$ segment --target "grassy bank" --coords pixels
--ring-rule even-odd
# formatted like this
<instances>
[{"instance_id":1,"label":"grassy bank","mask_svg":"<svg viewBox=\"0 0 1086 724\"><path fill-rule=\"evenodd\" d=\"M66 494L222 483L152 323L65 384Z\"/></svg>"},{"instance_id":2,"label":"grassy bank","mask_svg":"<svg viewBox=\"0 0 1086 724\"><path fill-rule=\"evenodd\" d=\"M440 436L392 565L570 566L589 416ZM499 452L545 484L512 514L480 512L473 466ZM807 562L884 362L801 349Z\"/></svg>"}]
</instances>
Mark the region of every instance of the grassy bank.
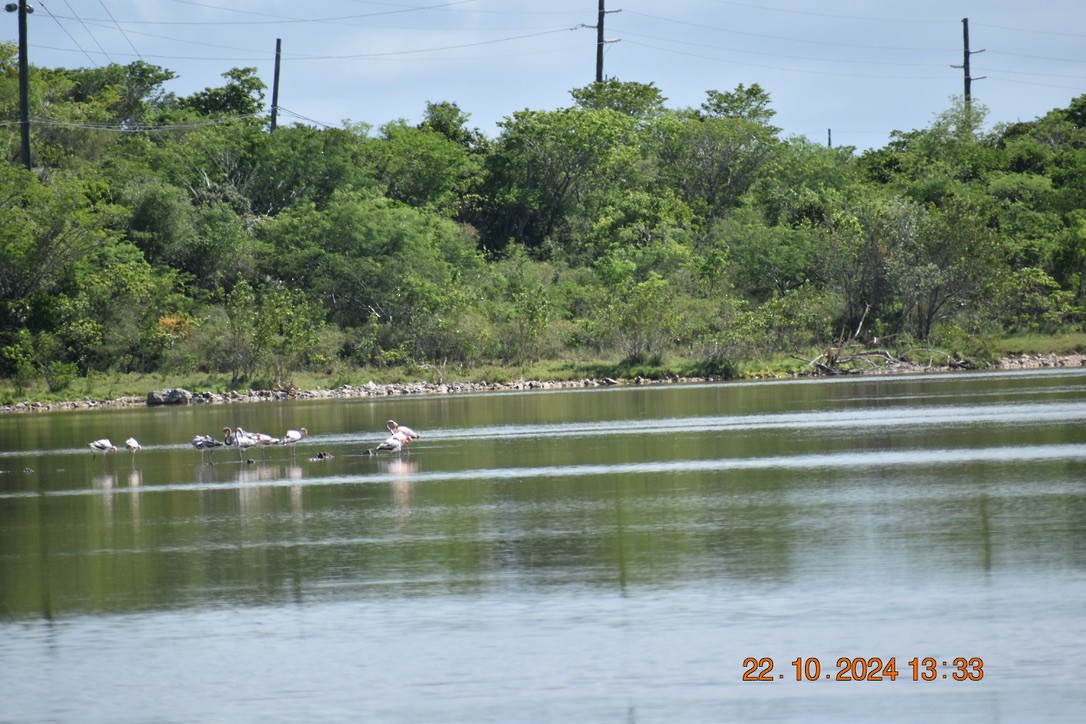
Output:
<instances>
[{"instance_id":1,"label":"grassy bank","mask_svg":"<svg viewBox=\"0 0 1086 724\"><path fill-rule=\"evenodd\" d=\"M385 384L424 382L433 383L506 383L518 380L558 381L585 379L667 379L711 376L732 379L760 379L813 373L811 365L797 356L782 355L777 357L743 361L725 366L710 367L690 360L669 360L656 364L633 364L603 360L546 360L527 365L507 366L489 365L470 368L428 366L341 369L329 374L297 371L289 382L301 390L332 389L346 385ZM234 390L281 389L281 385L270 379L253 379L240 384L232 384L230 375L201 373L175 374L118 373L98 374L76 379L63 390L50 391L42 379L20 389L10 380L0 380L0 404L9 405L21 402L51 403L75 400L113 400L126 397L144 397L151 391L179 387L195 392L225 393ZM968 354L981 367L1008 356L1022 354L1065 355L1086 353L1086 332L1056 335L1023 335L987 340ZM808 359L816 357L820 351L812 351ZM890 350L901 355L904 350Z\"/></svg>"}]
</instances>

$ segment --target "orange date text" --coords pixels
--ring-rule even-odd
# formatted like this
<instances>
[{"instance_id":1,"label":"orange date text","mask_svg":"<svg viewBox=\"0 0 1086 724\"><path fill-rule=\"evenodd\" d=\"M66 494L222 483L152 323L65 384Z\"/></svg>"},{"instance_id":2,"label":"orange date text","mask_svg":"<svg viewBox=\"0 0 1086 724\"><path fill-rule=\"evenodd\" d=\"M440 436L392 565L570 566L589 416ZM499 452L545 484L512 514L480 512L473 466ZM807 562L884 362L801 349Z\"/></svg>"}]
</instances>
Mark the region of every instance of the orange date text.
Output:
<instances>
[{"instance_id":1,"label":"orange date text","mask_svg":"<svg viewBox=\"0 0 1086 724\"><path fill-rule=\"evenodd\" d=\"M773 659L769 657L746 657L743 661L742 682L769 682L782 680L807 681L825 680L855 682L865 681L870 682L895 681L901 679L916 682L930 682L940 680L964 682L977 682L984 678L984 663L981 657L913 657L899 667L897 657L838 657L831 666L816 657L801 657L794 658L779 672Z\"/></svg>"}]
</instances>

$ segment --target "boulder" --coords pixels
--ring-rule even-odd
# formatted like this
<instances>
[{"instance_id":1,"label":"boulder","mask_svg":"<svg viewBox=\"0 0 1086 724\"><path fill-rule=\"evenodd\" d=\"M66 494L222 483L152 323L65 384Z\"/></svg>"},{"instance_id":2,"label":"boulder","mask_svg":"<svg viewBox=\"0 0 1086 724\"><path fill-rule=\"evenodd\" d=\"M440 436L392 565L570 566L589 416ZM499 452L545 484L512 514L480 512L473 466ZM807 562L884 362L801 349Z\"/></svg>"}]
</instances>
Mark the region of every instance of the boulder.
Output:
<instances>
[{"instance_id":1,"label":"boulder","mask_svg":"<svg viewBox=\"0 0 1086 724\"><path fill-rule=\"evenodd\" d=\"M151 406L158 405L166 405L189 404L192 399L192 393L184 389L178 388L156 391L149 392L147 396L147 405Z\"/></svg>"}]
</instances>

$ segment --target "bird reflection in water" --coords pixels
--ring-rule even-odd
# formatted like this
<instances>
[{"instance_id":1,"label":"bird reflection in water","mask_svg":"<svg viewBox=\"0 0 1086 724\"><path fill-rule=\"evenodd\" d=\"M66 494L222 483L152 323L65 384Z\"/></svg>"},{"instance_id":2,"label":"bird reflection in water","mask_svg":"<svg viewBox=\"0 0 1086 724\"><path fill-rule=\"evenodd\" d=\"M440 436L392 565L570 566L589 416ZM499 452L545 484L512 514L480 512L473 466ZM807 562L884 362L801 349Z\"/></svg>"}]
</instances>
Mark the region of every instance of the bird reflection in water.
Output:
<instances>
[{"instance_id":1,"label":"bird reflection in water","mask_svg":"<svg viewBox=\"0 0 1086 724\"><path fill-rule=\"evenodd\" d=\"M413 489L413 480L412 476L418 469L418 464L413 460L407 460L391 458L380 462L379 466L393 477L390 484L393 503L405 518L410 512L411 500Z\"/></svg>"},{"instance_id":2,"label":"bird reflection in water","mask_svg":"<svg viewBox=\"0 0 1086 724\"><path fill-rule=\"evenodd\" d=\"M286 478L291 481L290 492L291 516L296 533L300 533L304 517L304 497L303 493L304 489L302 482L304 476L303 469L297 465L288 465L286 468Z\"/></svg>"},{"instance_id":3,"label":"bird reflection in water","mask_svg":"<svg viewBox=\"0 0 1086 724\"><path fill-rule=\"evenodd\" d=\"M131 508L132 524L134 531L139 531L141 520L141 495L142 478L143 474L141 468L133 468L127 475L127 483L130 490L130 496L129 496Z\"/></svg>"},{"instance_id":4,"label":"bird reflection in water","mask_svg":"<svg viewBox=\"0 0 1086 724\"><path fill-rule=\"evenodd\" d=\"M117 481L117 476L115 472L101 472L93 476L92 481L92 485L103 494L99 496L103 516L108 525L112 526L114 519L114 491Z\"/></svg>"}]
</instances>

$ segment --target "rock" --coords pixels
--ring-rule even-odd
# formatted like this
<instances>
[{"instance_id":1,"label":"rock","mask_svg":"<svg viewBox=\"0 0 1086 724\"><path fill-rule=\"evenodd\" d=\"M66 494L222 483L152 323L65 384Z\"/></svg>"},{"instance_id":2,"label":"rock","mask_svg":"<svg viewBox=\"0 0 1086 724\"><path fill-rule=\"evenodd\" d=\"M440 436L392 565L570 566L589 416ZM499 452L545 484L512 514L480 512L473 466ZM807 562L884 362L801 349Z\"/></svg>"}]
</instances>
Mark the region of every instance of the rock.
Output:
<instances>
[{"instance_id":1,"label":"rock","mask_svg":"<svg viewBox=\"0 0 1086 724\"><path fill-rule=\"evenodd\" d=\"M179 388L174 388L169 390L153 391L147 394L147 406L164 405L189 404L193 396L189 391Z\"/></svg>"}]
</instances>

